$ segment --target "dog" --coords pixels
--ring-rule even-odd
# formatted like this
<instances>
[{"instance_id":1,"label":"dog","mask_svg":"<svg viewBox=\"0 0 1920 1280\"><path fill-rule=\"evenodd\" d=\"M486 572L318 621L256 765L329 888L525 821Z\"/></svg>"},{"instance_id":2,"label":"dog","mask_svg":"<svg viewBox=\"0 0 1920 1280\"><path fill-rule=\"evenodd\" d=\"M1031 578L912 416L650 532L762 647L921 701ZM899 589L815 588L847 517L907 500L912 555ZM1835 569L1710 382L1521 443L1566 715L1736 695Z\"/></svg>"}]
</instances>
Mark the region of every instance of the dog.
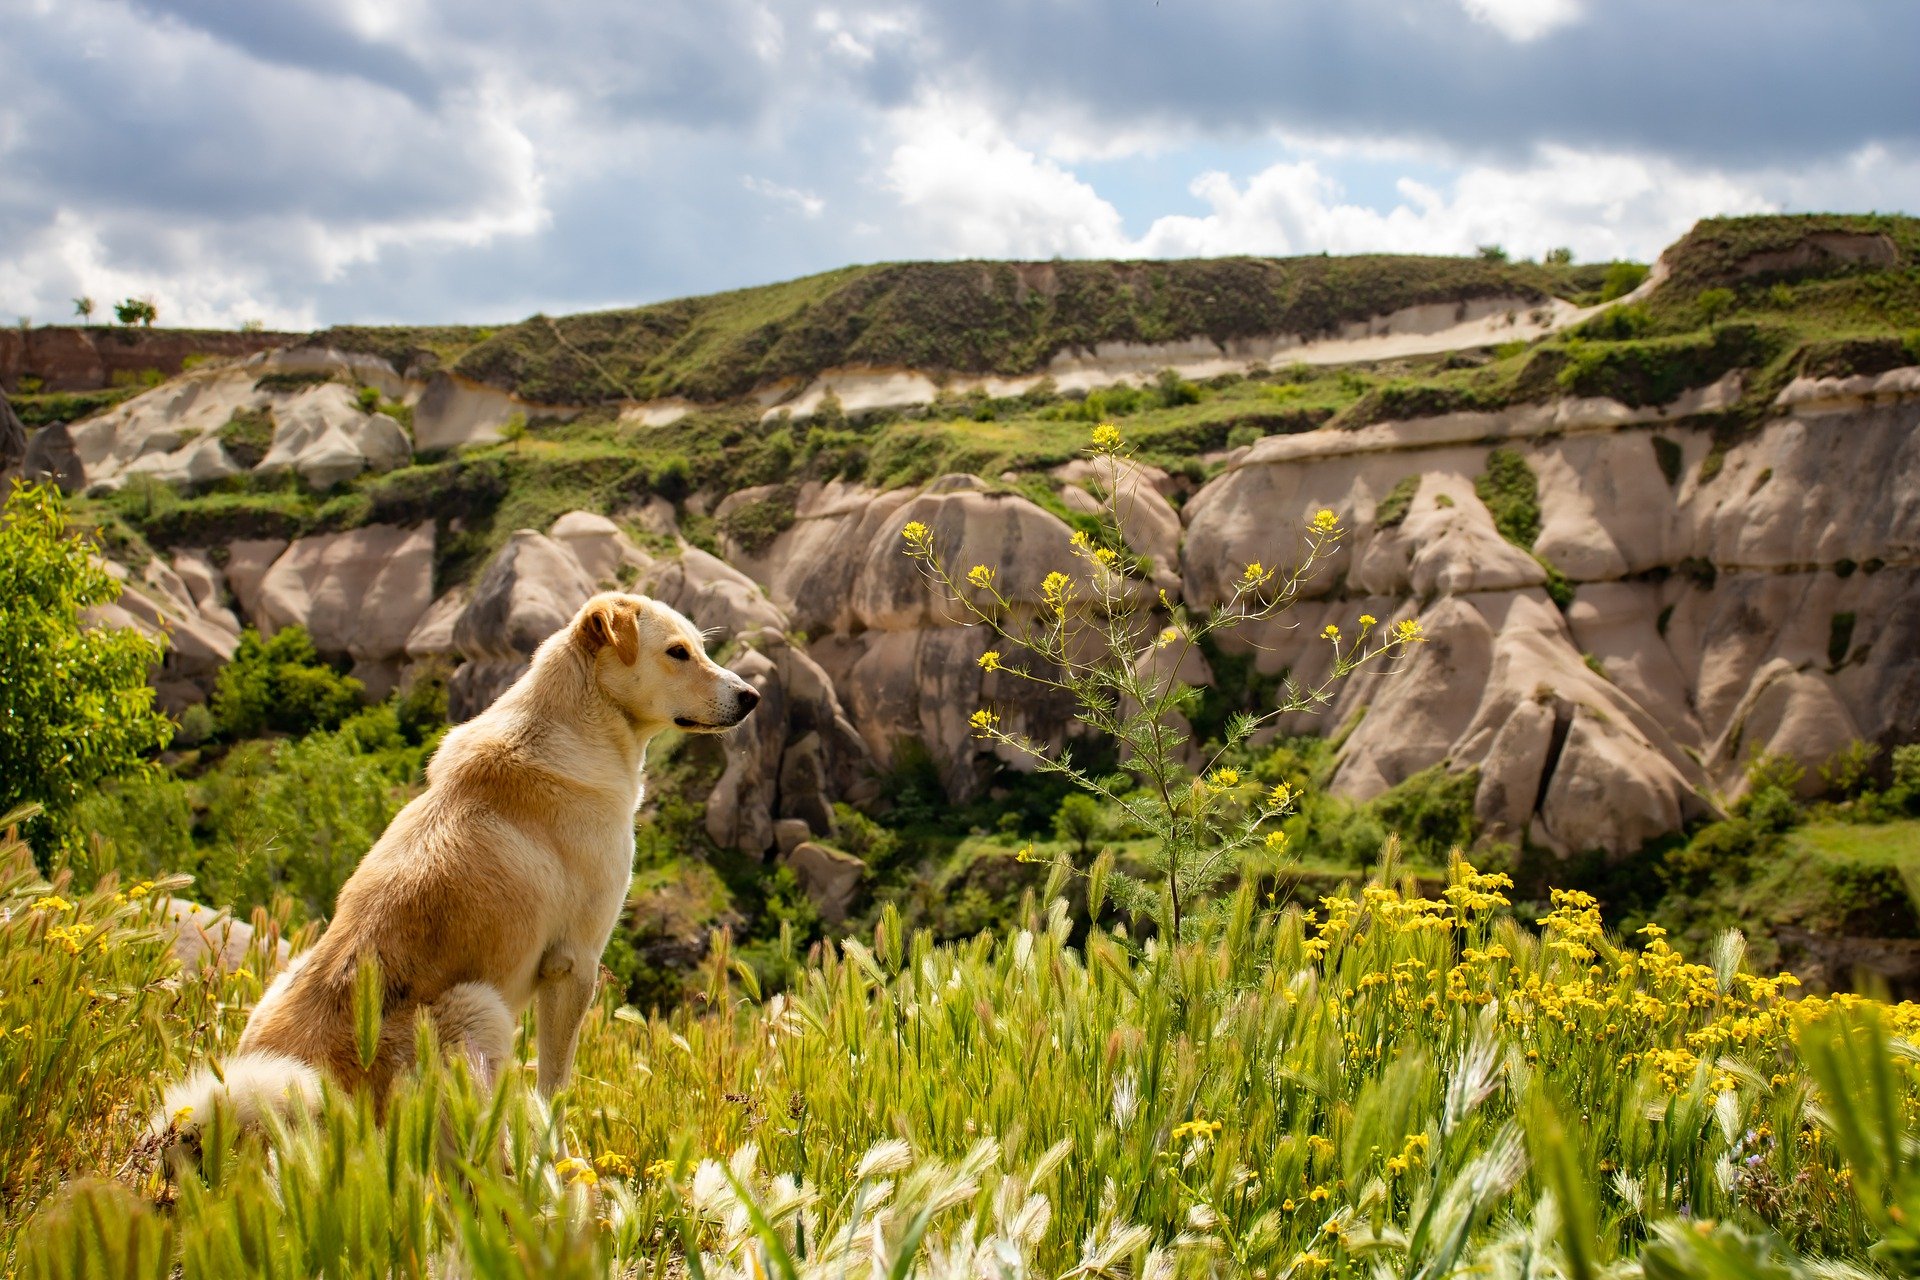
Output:
<instances>
[{"instance_id":1,"label":"dog","mask_svg":"<svg viewBox=\"0 0 1920 1280\"><path fill-rule=\"evenodd\" d=\"M548 1098L568 1081L580 1026L592 1000L600 959L627 897L647 746L664 729L717 734L739 723L760 699L750 684L708 658L700 631L675 610L641 595L607 593L595 596L537 650L527 671L485 712L448 732L427 768L427 789L399 813L343 886L324 938L279 975L255 1007L223 1072L204 1069L166 1091L152 1131L167 1149L194 1147L213 1109L225 1106L239 1127L313 1103L325 1078L344 1088L369 1090L378 1104L413 1059L416 1020L430 1019L443 1046L465 1056L478 1080L493 1083L511 1058L515 1026L529 1004L536 1007L539 1091ZM382 1020L371 1066L363 1066L354 1020L356 977L365 964L377 964Z\"/></svg>"}]
</instances>

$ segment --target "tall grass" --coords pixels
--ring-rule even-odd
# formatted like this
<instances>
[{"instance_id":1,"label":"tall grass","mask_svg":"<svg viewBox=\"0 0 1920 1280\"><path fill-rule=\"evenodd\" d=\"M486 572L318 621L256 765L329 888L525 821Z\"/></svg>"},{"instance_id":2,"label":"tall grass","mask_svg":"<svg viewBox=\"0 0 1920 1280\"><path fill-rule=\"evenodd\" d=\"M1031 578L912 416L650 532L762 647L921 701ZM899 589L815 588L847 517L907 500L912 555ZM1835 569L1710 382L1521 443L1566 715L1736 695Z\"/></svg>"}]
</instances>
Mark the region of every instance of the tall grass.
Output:
<instances>
[{"instance_id":1,"label":"tall grass","mask_svg":"<svg viewBox=\"0 0 1920 1280\"><path fill-rule=\"evenodd\" d=\"M1590 899L1564 893L1537 931L1503 914L1502 880L1455 861L1442 896L1424 900L1385 877L1309 912L1272 910L1247 888L1199 934L1174 944L1095 926L1078 936L1063 901L1029 898L1019 928L944 947L884 916L873 938L818 947L792 992L763 999L723 942L710 959L697 1005L654 1019L605 1004L588 1020L572 1090L547 1107L518 1072L487 1094L431 1050L379 1125L367 1099L330 1093L317 1113L256 1138L215 1131L197 1173L165 1179L141 1137L147 1109L190 1056L227 1049L262 976L261 952L237 975L184 975L169 957L142 886L104 885L84 898L35 879L17 844L0 887L0 1008L10 1032L0 1040L0 1157L11 1263L31 1275L609 1275L1318 1275L1749 1276L1909 1274L1920 1205L1913 1006L1789 998L1789 980L1747 972L1735 934L1692 964L1651 931L1636 952L1604 934Z\"/></svg>"}]
</instances>

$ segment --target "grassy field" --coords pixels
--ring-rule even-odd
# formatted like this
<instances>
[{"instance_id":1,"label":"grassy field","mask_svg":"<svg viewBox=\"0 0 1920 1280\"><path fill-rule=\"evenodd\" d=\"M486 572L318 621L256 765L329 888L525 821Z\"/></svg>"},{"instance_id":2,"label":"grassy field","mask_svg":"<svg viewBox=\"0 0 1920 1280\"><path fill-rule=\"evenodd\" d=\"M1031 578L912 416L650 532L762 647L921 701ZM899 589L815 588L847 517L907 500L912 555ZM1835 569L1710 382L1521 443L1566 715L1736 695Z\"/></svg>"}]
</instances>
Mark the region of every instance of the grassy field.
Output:
<instances>
[{"instance_id":1,"label":"grassy field","mask_svg":"<svg viewBox=\"0 0 1920 1280\"><path fill-rule=\"evenodd\" d=\"M588 1019L574 1088L548 1108L517 1073L489 1095L431 1053L379 1125L364 1098L329 1095L317 1113L251 1138L216 1128L197 1172L167 1178L140 1135L159 1088L204 1054L227 1050L266 975L265 943L237 973L182 973L151 921L163 883L103 884L88 894L38 880L14 846L0 894L0 1239L12 1271L30 1276L483 1275L1570 1276L1722 1277L1910 1274L1920 1176L1911 1147L1920 1076L1879 1037L1920 1032L1920 1009L1787 998L1785 980L1748 973L1731 939L1694 965L1649 930L1629 949L1604 934L1587 898L1562 895L1537 930L1504 914L1501 880L1456 863L1429 897L1377 882L1306 911L1270 911L1245 891L1204 935L1173 946L1137 943L1122 926L1081 930L1048 887L1007 931L943 946L885 914L873 934L795 954L790 988L767 996L721 944L707 961L702 1000L662 1019L603 1003Z\"/></svg>"}]
</instances>

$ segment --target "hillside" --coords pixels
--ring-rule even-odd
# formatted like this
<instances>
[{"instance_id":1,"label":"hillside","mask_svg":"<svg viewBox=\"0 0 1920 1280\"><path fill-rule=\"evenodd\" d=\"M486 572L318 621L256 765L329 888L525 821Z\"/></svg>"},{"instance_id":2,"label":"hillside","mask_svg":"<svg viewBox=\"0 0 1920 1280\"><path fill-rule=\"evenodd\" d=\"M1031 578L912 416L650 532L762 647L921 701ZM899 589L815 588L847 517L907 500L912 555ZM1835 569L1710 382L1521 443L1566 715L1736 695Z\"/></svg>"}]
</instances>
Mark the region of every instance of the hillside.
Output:
<instances>
[{"instance_id":1,"label":"hillside","mask_svg":"<svg viewBox=\"0 0 1920 1280\"><path fill-rule=\"evenodd\" d=\"M244 627L306 627L319 651L379 694L445 670L456 713L471 713L513 678L531 647L600 582L650 589L726 635L735 668L788 695L723 757L693 745L673 753L661 817L718 872L667 857L636 889L636 935L655 956L684 956L715 919L775 920L755 870L804 841L846 857L878 821L889 853L867 853L832 913L871 914L888 901L945 931L1000 917L1030 875L1010 862L1015 842L1048 836L1060 794L1009 768L965 732L964 710L1006 695L975 663L985 642L938 611L898 552L899 525L918 517L1030 596L1111 481L1080 458L1093 423L1117 422L1139 465L1117 479L1137 494L1127 546L1174 602L1215 603L1247 562L1290 555L1290 527L1324 505L1350 533L1285 627L1205 655L1200 732L1325 662L1315 637L1362 614L1421 621L1433 640L1408 672L1353 682L1321 716L1290 721L1247 765L1300 774L1325 797L1292 828L1308 883L1356 875L1397 820L1422 822L1428 870L1461 838L1507 861L1528 889L1575 880L1606 892L1610 919L1697 902L1696 929L1756 922L1762 944L1843 984L1857 954L1899 986L1920 981L1920 933L1900 883L1913 857L1899 850L1788 911L1757 919L1753 892L1781 847L1750 822L1756 755L1796 762L1787 803L1858 815L1893 782L1894 749L1920 738L1915 427L1920 415L1920 220L1838 216L1704 221L1663 255L1644 285L1633 270L1388 257L1162 263L922 264L851 268L781 286L497 329L336 329L236 362L209 361L71 424L50 427L47 396L19 396L32 469L64 478L131 582L116 621L170 630L172 651L156 679L175 710L202 702ZM1858 742L1877 753L1845 787L1821 773ZM1020 723L1049 740L1067 728L1061 708L1033 704ZM1712 895L1699 891L1706 848L1732 849ZM1821 953L1815 934L1851 936L1861 946Z\"/></svg>"}]
</instances>

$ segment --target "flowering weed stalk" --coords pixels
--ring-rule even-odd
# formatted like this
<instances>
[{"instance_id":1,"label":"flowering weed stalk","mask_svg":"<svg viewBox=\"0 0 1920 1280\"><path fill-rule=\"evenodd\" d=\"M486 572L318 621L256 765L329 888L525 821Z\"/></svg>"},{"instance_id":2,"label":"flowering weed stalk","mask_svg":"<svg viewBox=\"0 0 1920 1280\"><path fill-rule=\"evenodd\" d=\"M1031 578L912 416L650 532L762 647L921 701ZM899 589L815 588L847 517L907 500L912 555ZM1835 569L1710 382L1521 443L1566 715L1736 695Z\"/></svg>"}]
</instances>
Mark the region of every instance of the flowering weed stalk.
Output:
<instances>
[{"instance_id":1,"label":"flowering weed stalk","mask_svg":"<svg viewBox=\"0 0 1920 1280\"><path fill-rule=\"evenodd\" d=\"M982 669L1068 695L1078 722L1118 744L1124 775L1105 778L1075 765L1070 753L1008 728L994 707L981 707L969 721L975 737L1009 750L1097 795L1153 838L1148 881L1111 866L1082 869L1125 910L1154 917L1166 937L1182 937L1195 912L1258 846L1278 854L1286 842L1277 825L1298 800L1285 786L1266 791L1242 783L1236 770L1220 765L1259 730L1290 714L1327 705L1338 683L1368 665L1383 664L1425 638L1412 617L1387 626L1363 613L1349 631L1330 624L1322 634L1333 656L1325 676L1309 684L1286 678L1277 704L1257 713L1235 713L1197 768L1190 767L1198 751L1184 719L1198 704L1199 690L1179 677L1200 647L1215 636L1284 615L1345 533L1334 511L1321 510L1304 526L1299 563L1287 570L1258 561L1245 565L1227 599L1206 610L1192 610L1143 577L1124 540L1134 495L1130 452L1116 426L1101 424L1093 432L1088 454L1108 480L1098 536L1076 531L1060 550L1067 559L1040 583L1038 606L1005 596L996 567L979 563L958 574L944 559L929 526L916 520L903 527L904 548L935 587L1010 648L989 648L979 659Z\"/></svg>"}]
</instances>

